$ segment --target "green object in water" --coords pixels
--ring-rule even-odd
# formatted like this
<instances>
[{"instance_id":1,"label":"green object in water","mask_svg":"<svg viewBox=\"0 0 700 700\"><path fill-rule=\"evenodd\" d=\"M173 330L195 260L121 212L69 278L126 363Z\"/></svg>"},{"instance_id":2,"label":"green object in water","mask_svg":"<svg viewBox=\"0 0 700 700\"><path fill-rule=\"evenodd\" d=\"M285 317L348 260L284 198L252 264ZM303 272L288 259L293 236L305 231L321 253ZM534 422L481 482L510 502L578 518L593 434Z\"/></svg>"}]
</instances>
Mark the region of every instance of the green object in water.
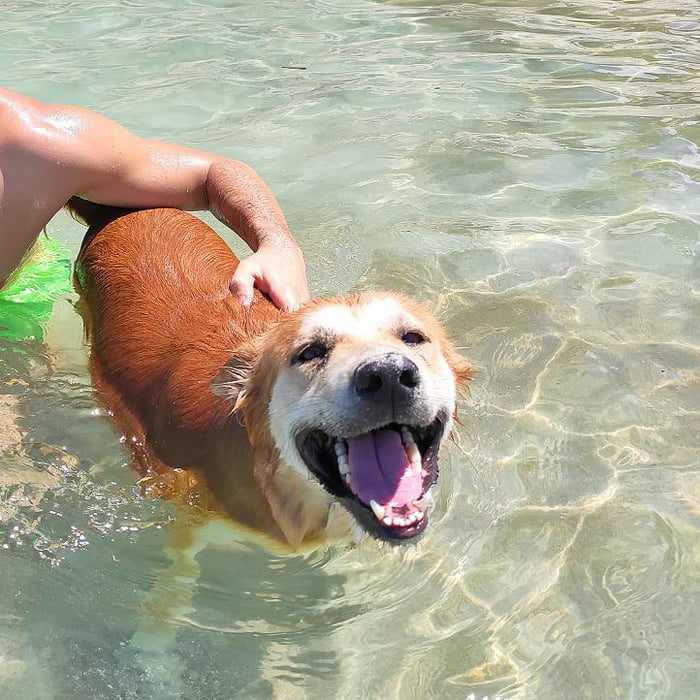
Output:
<instances>
[{"instance_id":1,"label":"green object in water","mask_svg":"<svg viewBox=\"0 0 700 700\"><path fill-rule=\"evenodd\" d=\"M4 288L0 290L0 338L15 341L33 340L42 342L44 338L45 325L51 315L54 303L59 298L72 291L71 276L71 253L66 245L56 240L44 238L36 247Z\"/></svg>"}]
</instances>

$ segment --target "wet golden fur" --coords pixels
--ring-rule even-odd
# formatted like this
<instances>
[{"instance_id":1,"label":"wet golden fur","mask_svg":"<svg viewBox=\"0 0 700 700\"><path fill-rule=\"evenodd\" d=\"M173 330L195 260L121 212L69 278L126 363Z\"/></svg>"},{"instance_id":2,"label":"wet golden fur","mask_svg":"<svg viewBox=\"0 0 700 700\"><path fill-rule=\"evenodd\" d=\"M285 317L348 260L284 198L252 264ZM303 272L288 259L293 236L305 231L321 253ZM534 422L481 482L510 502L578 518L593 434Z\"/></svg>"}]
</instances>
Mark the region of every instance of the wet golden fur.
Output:
<instances>
[{"instance_id":1,"label":"wet golden fur","mask_svg":"<svg viewBox=\"0 0 700 700\"><path fill-rule=\"evenodd\" d=\"M281 469L279 452L270 432L268 407L275 380L296 349L301 326L310 313L329 304L357 305L384 295L404 306L428 329L460 385L471 375L471 366L452 348L439 324L423 307L405 296L385 292L354 295L340 299L314 299L296 313L283 315L257 292L253 305L244 309L229 292L228 284L239 261L224 241L204 222L180 210L109 211L78 201L73 208L91 225L78 263L76 276L83 300L83 313L92 347L91 365L95 384L127 438L147 491L160 496L180 497L209 511L216 511L293 549L348 535L349 517L345 510L330 508L319 485Z\"/></svg>"}]
</instances>

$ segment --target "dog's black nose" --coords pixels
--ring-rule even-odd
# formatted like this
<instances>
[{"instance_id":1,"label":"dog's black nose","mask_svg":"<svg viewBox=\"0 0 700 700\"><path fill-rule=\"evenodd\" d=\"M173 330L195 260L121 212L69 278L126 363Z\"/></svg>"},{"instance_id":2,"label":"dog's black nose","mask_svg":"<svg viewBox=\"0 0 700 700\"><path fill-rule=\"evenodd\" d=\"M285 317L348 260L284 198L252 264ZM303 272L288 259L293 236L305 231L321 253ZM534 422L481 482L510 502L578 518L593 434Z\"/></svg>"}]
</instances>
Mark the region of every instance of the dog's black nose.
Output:
<instances>
[{"instance_id":1,"label":"dog's black nose","mask_svg":"<svg viewBox=\"0 0 700 700\"><path fill-rule=\"evenodd\" d=\"M377 402L390 402L410 398L420 385L420 372L414 362L404 355L397 353L391 353L381 357L366 361L356 368L353 380L355 391L361 398Z\"/></svg>"}]
</instances>

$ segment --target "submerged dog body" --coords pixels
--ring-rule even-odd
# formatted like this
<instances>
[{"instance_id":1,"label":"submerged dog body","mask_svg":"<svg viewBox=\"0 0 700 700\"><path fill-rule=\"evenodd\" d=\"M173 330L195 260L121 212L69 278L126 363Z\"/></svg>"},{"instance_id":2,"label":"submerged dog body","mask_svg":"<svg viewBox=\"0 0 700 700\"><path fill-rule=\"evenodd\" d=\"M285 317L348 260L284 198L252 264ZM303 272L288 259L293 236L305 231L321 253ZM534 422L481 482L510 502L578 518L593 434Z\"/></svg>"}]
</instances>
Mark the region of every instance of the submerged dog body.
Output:
<instances>
[{"instance_id":1,"label":"submerged dog body","mask_svg":"<svg viewBox=\"0 0 700 700\"><path fill-rule=\"evenodd\" d=\"M97 385L126 433L144 477L165 471L164 466L187 469L196 485L190 492L207 493L219 509L236 521L295 549L348 534L354 520L376 537L403 541L421 533L428 523L426 493L437 478L437 453L452 424L457 387L472 373L469 364L454 351L436 320L417 303L401 295L381 292L310 301L298 312L283 315L258 293L252 306L243 308L227 289L238 261L224 241L202 221L179 210L147 210L124 214L73 199L71 208L90 225L77 268L92 348L92 368Z\"/></svg>"}]
</instances>

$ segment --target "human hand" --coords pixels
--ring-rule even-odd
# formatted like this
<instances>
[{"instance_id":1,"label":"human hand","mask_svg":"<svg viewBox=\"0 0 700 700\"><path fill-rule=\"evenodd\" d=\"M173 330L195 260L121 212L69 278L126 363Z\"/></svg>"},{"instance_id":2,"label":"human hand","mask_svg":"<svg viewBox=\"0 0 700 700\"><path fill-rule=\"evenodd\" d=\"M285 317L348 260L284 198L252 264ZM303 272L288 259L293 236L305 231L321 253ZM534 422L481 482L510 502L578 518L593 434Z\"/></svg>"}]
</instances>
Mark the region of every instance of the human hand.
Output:
<instances>
[{"instance_id":1,"label":"human hand","mask_svg":"<svg viewBox=\"0 0 700 700\"><path fill-rule=\"evenodd\" d=\"M284 311L293 311L310 298L305 271L305 265L302 253L296 245L286 245L282 247L275 245L262 246L253 254L239 263L230 284L230 290L244 306L253 303L253 287L269 296L275 306Z\"/></svg>"}]
</instances>

